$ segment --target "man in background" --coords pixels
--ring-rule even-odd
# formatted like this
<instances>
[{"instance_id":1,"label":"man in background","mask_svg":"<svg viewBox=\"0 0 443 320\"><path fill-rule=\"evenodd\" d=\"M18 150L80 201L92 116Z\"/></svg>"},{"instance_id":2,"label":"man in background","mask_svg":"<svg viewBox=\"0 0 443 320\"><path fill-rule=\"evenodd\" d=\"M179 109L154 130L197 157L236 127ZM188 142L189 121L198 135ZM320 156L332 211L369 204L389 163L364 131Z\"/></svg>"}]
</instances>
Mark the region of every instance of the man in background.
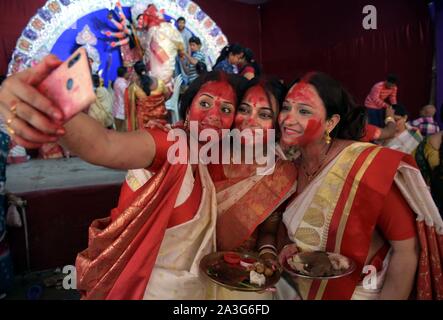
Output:
<instances>
[{"instance_id":1,"label":"man in background","mask_svg":"<svg viewBox=\"0 0 443 320\"><path fill-rule=\"evenodd\" d=\"M398 90L397 85L397 76L390 74L392 75L388 75L387 80L379 82L374 85L371 90L365 101L365 105L368 110L368 114L369 124L371 124L380 127L384 127L385 112L387 108L393 105L397 105L397 94Z\"/></svg>"},{"instance_id":2,"label":"man in background","mask_svg":"<svg viewBox=\"0 0 443 320\"><path fill-rule=\"evenodd\" d=\"M192 36L193 36L191 32L190 31L186 29L186 21L184 17L179 17L177 20L177 28L181 35L183 39L185 46L185 52L189 54L191 54L189 46L189 41Z\"/></svg>"}]
</instances>

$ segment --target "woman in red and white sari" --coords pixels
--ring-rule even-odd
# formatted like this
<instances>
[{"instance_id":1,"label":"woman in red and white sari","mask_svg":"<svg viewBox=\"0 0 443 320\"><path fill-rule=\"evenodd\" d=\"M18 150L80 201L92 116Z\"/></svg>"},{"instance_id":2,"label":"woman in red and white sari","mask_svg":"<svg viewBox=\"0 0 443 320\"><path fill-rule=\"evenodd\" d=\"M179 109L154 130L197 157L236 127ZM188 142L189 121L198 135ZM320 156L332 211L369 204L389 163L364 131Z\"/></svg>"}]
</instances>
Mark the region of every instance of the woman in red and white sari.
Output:
<instances>
[{"instance_id":1,"label":"woman in red and white sari","mask_svg":"<svg viewBox=\"0 0 443 320\"><path fill-rule=\"evenodd\" d=\"M214 182L217 193L217 251L257 252L259 255L262 248L261 256L266 259L276 260L276 256L271 253L273 246L262 246L262 242L266 240L268 231L272 226L274 218L279 213L275 210L295 191L296 186L297 172L294 163L277 158L273 167L267 173L264 165L255 163L251 164L245 164L245 150L254 151L262 145L265 156L268 151L270 156L274 157L273 150L267 150L268 140L274 138L267 135L268 131L277 127L277 118L286 89L278 80L271 79L256 82L247 90L239 106L235 118L234 127L244 134L250 132L250 136L242 139L240 148L233 148L232 153L238 152L242 160L242 164L209 165L209 170ZM272 293L265 293L255 294L225 290L219 287L217 293L217 299L272 299ZM275 140L271 140L268 148L275 148Z\"/></svg>"},{"instance_id":2,"label":"woman in red and white sari","mask_svg":"<svg viewBox=\"0 0 443 320\"><path fill-rule=\"evenodd\" d=\"M78 288L86 299L205 299L214 295L213 287L199 275L198 266L200 259L208 253L215 251L216 197L215 188L204 164L171 164L166 155L172 143L167 141L167 134L160 130L144 130L123 133L105 129L85 114L80 113L62 127L58 121L63 117L49 100L33 88L61 63L51 55L35 68L24 71L9 78L0 90L0 112L4 118L11 118L10 104L16 102L16 113L12 125L15 132L13 139L27 147L38 147L40 143L56 140L56 136L63 136L62 143L86 161L99 165L121 169L149 168L156 172L150 180L113 210L110 217L94 221L90 227L88 248L78 255L76 263ZM238 98L241 97L241 77L211 72L194 81L183 98L181 104L190 122L196 121L199 133L204 129L214 129L213 143L217 143L222 134L221 130L230 128L233 122ZM183 132L185 148L192 143L200 149L198 138ZM28 98L31 93L35 99Z\"/></svg>"},{"instance_id":3,"label":"woman in red and white sari","mask_svg":"<svg viewBox=\"0 0 443 320\"><path fill-rule=\"evenodd\" d=\"M327 281L294 278L296 291L283 282L279 286L279 297L285 299L407 299L412 295L419 299L443 299L443 279L441 274L443 246L443 222L414 160L407 154L370 144L355 142L363 135L364 113L354 106L348 94L337 81L322 73L310 73L292 87L285 99L279 119L282 134L281 142L288 146L298 145L301 155L296 161L299 171L297 194L283 214L284 227L279 234L280 243L295 242L300 249L308 251L325 251L343 254L356 262L357 268L350 276ZM364 266L373 265L377 269L376 288L363 287Z\"/></svg>"}]
</instances>

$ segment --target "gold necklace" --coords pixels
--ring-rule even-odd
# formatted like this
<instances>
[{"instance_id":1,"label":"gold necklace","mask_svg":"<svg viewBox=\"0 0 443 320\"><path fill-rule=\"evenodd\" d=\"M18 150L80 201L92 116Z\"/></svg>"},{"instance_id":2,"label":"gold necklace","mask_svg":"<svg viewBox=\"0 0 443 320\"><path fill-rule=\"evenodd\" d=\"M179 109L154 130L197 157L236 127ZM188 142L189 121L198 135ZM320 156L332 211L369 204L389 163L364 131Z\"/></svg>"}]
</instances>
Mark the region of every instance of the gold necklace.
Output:
<instances>
[{"instance_id":1,"label":"gold necklace","mask_svg":"<svg viewBox=\"0 0 443 320\"><path fill-rule=\"evenodd\" d=\"M327 144L327 149L323 156L323 158L320 162L319 166L311 173L308 173L308 171L305 165L301 164L302 172L303 174L307 179L310 182L316 177L322 167L326 164L325 161L330 150L332 145L332 141L328 146ZM303 160L302 158L301 161Z\"/></svg>"}]
</instances>

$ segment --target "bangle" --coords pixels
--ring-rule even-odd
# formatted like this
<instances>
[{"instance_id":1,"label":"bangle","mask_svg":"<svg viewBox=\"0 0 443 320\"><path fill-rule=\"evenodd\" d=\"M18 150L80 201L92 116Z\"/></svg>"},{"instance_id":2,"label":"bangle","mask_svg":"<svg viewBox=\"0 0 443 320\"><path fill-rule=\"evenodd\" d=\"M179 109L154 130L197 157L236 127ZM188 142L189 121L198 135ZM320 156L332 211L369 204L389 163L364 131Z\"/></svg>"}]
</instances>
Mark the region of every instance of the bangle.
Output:
<instances>
[{"instance_id":1,"label":"bangle","mask_svg":"<svg viewBox=\"0 0 443 320\"><path fill-rule=\"evenodd\" d=\"M271 249L263 249L262 251L261 249L259 255L260 257L267 253L269 253L276 257L277 257L277 255L276 251L275 251Z\"/></svg>"},{"instance_id":2,"label":"bangle","mask_svg":"<svg viewBox=\"0 0 443 320\"><path fill-rule=\"evenodd\" d=\"M393 117L389 116L385 118L385 124L387 125L389 122L396 123L395 119Z\"/></svg>"},{"instance_id":3,"label":"bangle","mask_svg":"<svg viewBox=\"0 0 443 320\"><path fill-rule=\"evenodd\" d=\"M277 252L277 248L274 245L270 244L265 244L259 247L259 252L266 248L272 249L275 252Z\"/></svg>"}]
</instances>

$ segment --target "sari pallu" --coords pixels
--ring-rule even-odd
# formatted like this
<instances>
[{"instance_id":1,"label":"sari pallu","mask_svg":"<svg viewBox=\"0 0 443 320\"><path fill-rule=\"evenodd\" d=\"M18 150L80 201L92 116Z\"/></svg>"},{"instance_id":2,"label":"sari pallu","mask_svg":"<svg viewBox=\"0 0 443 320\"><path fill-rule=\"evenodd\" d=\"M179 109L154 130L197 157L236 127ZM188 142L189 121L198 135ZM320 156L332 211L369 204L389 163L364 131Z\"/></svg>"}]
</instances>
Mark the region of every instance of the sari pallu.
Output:
<instances>
[{"instance_id":1,"label":"sari pallu","mask_svg":"<svg viewBox=\"0 0 443 320\"><path fill-rule=\"evenodd\" d=\"M356 271L348 277L326 281L295 279L301 299L377 299L383 283L373 292L366 291L361 285L361 275L367 259L373 233L385 199L395 181L403 196L417 216L417 229L421 249L416 286L418 299L443 298L443 284L441 276L441 267L443 223L421 176L412 158L406 154L364 143L354 143L341 152L302 193L288 207L283 217L290 239L304 250L319 250L340 253L353 259L357 265ZM389 264L388 250L380 250L374 259L384 261L383 269L378 274L380 280L386 271Z\"/></svg>"},{"instance_id":2,"label":"sari pallu","mask_svg":"<svg viewBox=\"0 0 443 320\"><path fill-rule=\"evenodd\" d=\"M293 163L289 161L277 160L273 173L269 175L256 175L243 179L228 179L216 182L215 183L217 194L218 213L217 224L217 247L219 251L226 251L240 249L241 245L248 249L251 245L245 244L251 237L259 225L263 222L294 192L296 187L297 171Z\"/></svg>"},{"instance_id":3,"label":"sari pallu","mask_svg":"<svg viewBox=\"0 0 443 320\"><path fill-rule=\"evenodd\" d=\"M112 212L113 222L110 217L94 221L90 228L88 249L78 255L76 263L78 283L78 289L82 291L84 299L184 299L202 299L209 296L211 287L200 278L198 272L198 264L202 256L215 250L215 220L216 216L215 191L205 166L199 166L198 170L203 182L203 192L199 209L192 220L167 230L171 214L183 194L189 194L189 185L186 181L192 173L187 165L170 165L166 162L162 167L127 203L127 207L122 206L116 209L121 212Z\"/></svg>"}]
</instances>

